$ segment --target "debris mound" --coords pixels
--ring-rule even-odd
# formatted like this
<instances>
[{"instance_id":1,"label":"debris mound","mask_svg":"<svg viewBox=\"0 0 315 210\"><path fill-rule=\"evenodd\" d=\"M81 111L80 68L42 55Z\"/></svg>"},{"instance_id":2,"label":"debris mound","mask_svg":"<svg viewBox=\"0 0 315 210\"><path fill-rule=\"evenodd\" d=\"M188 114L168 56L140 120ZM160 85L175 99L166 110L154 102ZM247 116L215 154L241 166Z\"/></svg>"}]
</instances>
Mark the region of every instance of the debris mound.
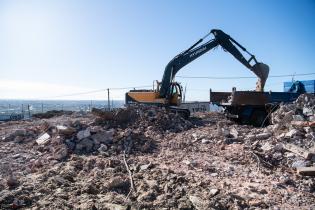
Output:
<instances>
[{"instance_id":1,"label":"debris mound","mask_svg":"<svg viewBox=\"0 0 315 210\"><path fill-rule=\"evenodd\" d=\"M56 110L52 110L42 113L37 113L32 115L32 117L42 119L48 119L54 117L65 115L70 115L74 112L72 111Z\"/></svg>"},{"instance_id":2,"label":"debris mound","mask_svg":"<svg viewBox=\"0 0 315 210\"><path fill-rule=\"evenodd\" d=\"M314 96L302 94L296 102L289 104L283 104L272 114L273 124L263 128L235 124L220 113L196 113L188 121L164 108L145 106L138 106L115 110L110 112L95 109L90 113L77 113L44 119L1 123L0 129L0 209L160 209L315 209L315 157Z\"/></svg>"},{"instance_id":3,"label":"debris mound","mask_svg":"<svg viewBox=\"0 0 315 210\"><path fill-rule=\"evenodd\" d=\"M286 104L281 104L279 108L274 112L272 114L272 123L274 124L278 124L285 127L285 126L289 124L293 121L299 121L310 122L315 121L314 113L315 103L315 96L311 94L303 94L298 97L298 98L294 103Z\"/></svg>"},{"instance_id":4,"label":"debris mound","mask_svg":"<svg viewBox=\"0 0 315 210\"><path fill-rule=\"evenodd\" d=\"M92 113L99 117L96 120L96 124L110 125L112 127L119 127L126 128L124 127L141 128L145 128L149 127L154 130L163 132L167 131L174 132L181 132L189 129L193 127L193 125L190 121L185 119L181 116L164 108L153 106L145 106L137 105L135 106L130 106L126 108L113 111L103 111L99 109L93 109Z\"/></svg>"}]
</instances>

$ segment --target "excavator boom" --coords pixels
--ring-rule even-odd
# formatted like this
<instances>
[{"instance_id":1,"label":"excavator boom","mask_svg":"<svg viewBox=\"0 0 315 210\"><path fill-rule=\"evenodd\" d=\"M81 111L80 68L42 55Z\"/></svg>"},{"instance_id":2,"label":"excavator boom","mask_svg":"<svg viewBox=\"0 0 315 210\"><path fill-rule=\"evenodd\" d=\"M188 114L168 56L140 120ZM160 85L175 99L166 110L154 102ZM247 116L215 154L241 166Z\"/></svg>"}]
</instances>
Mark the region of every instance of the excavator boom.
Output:
<instances>
[{"instance_id":1,"label":"excavator boom","mask_svg":"<svg viewBox=\"0 0 315 210\"><path fill-rule=\"evenodd\" d=\"M213 29L212 31L203 38L199 40L193 45L189 48L183 52L174 57L167 65L164 72L161 84L160 90L160 97L165 98L169 97L171 94L170 90L170 86L177 72L186 65L207 52L216 47L220 46L231 54L239 61L254 73L258 77L258 81L256 85L256 91L262 92L269 73L269 67L265 64L257 62L255 56L250 53L241 45L228 35L222 31L217 29ZM198 45L210 34L214 34L214 39L211 40L201 45ZM247 60L237 48L238 47L250 55L251 57ZM251 63L251 60L255 62L253 66Z\"/></svg>"}]
</instances>

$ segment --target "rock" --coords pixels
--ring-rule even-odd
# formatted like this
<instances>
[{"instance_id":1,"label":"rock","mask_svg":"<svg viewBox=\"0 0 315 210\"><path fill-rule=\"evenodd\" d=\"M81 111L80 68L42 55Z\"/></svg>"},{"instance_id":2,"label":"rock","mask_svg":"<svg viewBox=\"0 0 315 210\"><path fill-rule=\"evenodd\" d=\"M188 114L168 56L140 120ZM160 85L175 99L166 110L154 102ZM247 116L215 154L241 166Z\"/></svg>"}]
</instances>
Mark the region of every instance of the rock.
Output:
<instances>
[{"instance_id":1,"label":"rock","mask_svg":"<svg viewBox=\"0 0 315 210\"><path fill-rule=\"evenodd\" d=\"M149 201L153 201L156 197L155 193L154 192L150 190L150 191L145 192L139 195L137 199L138 202Z\"/></svg>"},{"instance_id":2,"label":"rock","mask_svg":"<svg viewBox=\"0 0 315 210\"><path fill-rule=\"evenodd\" d=\"M85 193L91 194L95 195L99 193L99 189L98 189L97 185L94 184L96 183L88 183L88 184L83 186L82 192Z\"/></svg>"},{"instance_id":3,"label":"rock","mask_svg":"<svg viewBox=\"0 0 315 210\"><path fill-rule=\"evenodd\" d=\"M311 133L312 132L312 128L308 127L305 127L303 128L306 133Z\"/></svg>"},{"instance_id":4,"label":"rock","mask_svg":"<svg viewBox=\"0 0 315 210\"><path fill-rule=\"evenodd\" d=\"M293 168L306 167L311 165L310 161L298 160L296 161L294 161L291 166Z\"/></svg>"},{"instance_id":5,"label":"rock","mask_svg":"<svg viewBox=\"0 0 315 210\"><path fill-rule=\"evenodd\" d=\"M81 151L87 152L91 152L93 148L94 145L92 140L88 138L85 138L83 139L79 142L76 144L75 149L76 152L83 152Z\"/></svg>"},{"instance_id":6,"label":"rock","mask_svg":"<svg viewBox=\"0 0 315 210\"><path fill-rule=\"evenodd\" d=\"M230 135L232 135L233 138L237 139L239 134L239 133L234 127L229 131Z\"/></svg>"},{"instance_id":7,"label":"rock","mask_svg":"<svg viewBox=\"0 0 315 210\"><path fill-rule=\"evenodd\" d=\"M57 125L56 127L58 131L58 133L66 136L70 136L74 134L76 131L76 129L69 127L68 127L61 125Z\"/></svg>"},{"instance_id":8,"label":"rock","mask_svg":"<svg viewBox=\"0 0 315 210\"><path fill-rule=\"evenodd\" d=\"M197 139L198 140L197 134L195 133L193 133L192 136L196 142Z\"/></svg>"},{"instance_id":9,"label":"rock","mask_svg":"<svg viewBox=\"0 0 315 210\"><path fill-rule=\"evenodd\" d=\"M23 136L17 136L14 138L14 142L17 143L22 143L25 139L25 137Z\"/></svg>"},{"instance_id":10,"label":"rock","mask_svg":"<svg viewBox=\"0 0 315 210\"><path fill-rule=\"evenodd\" d=\"M219 190L217 189L211 189L210 192L211 195L214 196L218 194L219 192Z\"/></svg>"},{"instance_id":11,"label":"rock","mask_svg":"<svg viewBox=\"0 0 315 210\"><path fill-rule=\"evenodd\" d=\"M281 139L285 137L285 133L282 133L276 136L277 139Z\"/></svg>"},{"instance_id":12,"label":"rock","mask_svg":"<svg viewBox=\"0 0 315 210\"><path fill-rule=\"evenodd\" d=\"M305 120L303 116L299 115L294 115L292 116L294 121L304 121Z\"/></svg>"},{"instance_id":13,"label":"rock","mask_svg":"<svg viewBox=\"0 0 315 210\"><path fill-rule=\"evenodd\" d=\"M102 203L100 204L99 205L99 209L115 210L128 210L129 208L128 204L127 206L125 206L112 203Z\"/></svg>"},{"instance_id":14,"label":"rock","mask_svg":"<svg viewBox=\"0 0 315 210\"><path fill-rule=\"evenodd\" d=\"M265 151L268 151L272 149L274 147L268 142L266 142L266 143L262 145L261 149Z\"/></svg>"},{"instance_id":15,"label":"rock","mask_svg":"<svg viewBox=\"0 0 315 210\"><path fill-rule=\"evenodd\" d=\"M210 140L206 139L202 139L201 143L203 144L207 144L210 143Z\"/></svg>"},{"instance_id":16,"label":"rock","mask_svg":"<svg viewBox=\"0 0 315 210\"><path fill-rule=\"evenodd\" d=\"M153 189L157 189L158 187L158 182L155 180L145 180L145 181L150 188Z\"/></svg>"},{"instance_id":17,"label":"rock","mask_svg":"<svg viewBox=\"0 0 315 210\"><path fill-rule=\"evenodd\" d=\"M274 146L274 150L279 152L283 150L284 148L283 144L279 143Z\"/></svg>"},{"instance_id":18,"label":"rock","mask_svg":"<svg viewBox=\"0 0 315 210\"><path fill-rule=\"evenodd\" d=\"M218 173L211 173L210 176L214 177L218 176Z\"/></svg>"},{"instance_id":19,"label":"rock","mask_svg":"<svg viewBox=\"0 0 315 210\"><path fill-rule=\"evenodd\" d=\"M218 122L217 127L217 135L220 136L228 137L230 136L230 132L229 130L224 128L223 126L225 126L220 122Z\"/></svg>"},{"instance_id":20,"label":"rock","mask_svg":"<svg viewBox=\"0 0 315 210\"><path fill-rule=\"evenodd\" d=\"M108 131L103 131L95 134L91 136L92 141L93 140L95 144L99 144L103 143L104 144L108 144L112 143L113 139L114 130L113 129Z\"/></svg>"},{"instance_id":21,"label":"rock","mask_svg":"<svg viewBox=\"0 0 315 210\"><path fill-rule=\"evenodd\" d=\"M256 136L252 134L250 134L245 137L250 140L255 140Z\"/></svg>"},{"instance_id":22,"label":"rock","mask_svg":"<svg viewBox=\"0 0 315 210\"><path fill-rule=\"evenodd\" d=\"M17 136L25 136L27 133L28 132L24 129L17 129L16 131L15 129L14 135Z\"/></svg>"},{"instance_id":23,"label":"rock","mask_svg":"<svg viewBox=\"0 0 315 210\"><path fill-rule=\"evenodd\" d=\"M195 196L189 196L189 199L194 207L196 208L194 209L200 210L204 210L205 208L204 200L199 197Z\"/></svg>"},{"instance_id":24,"label":"rock","mask_svg":"<svg viewBox=\"0 0 315 210\"><path fill-rule=\"evenodd\" d=\"M296 129L291 129L290 131L285 134L285 137L293 138L293 137L301 134L301 132Z\"/></svg>"},{"instance_id":25,"label":"rock","mask_svg":"<svg viewBox=\"0 0 315 210\"><path fill-rule=\"evenodd\" d=\"M108 149L108 148L105 144L101 144L99 148L98 149L99 152L102 153L106 152Z\"/></svg>"},{"instance_id":26,"label":"rock","mask_svg":"<svg viewBox=\"0 0 315 210\"><path fill-rule=\"evenodd\" d=\"M234 142L238 142L238 139L234 138L225 138L224 141L225 144L233 144Z\"/></svg>"},{"instance_id":27,"label":"rock","mask_svg":"<svg viewBox=\"0 0 315 210\"><path fill-rule=\"evenodd\" d=\"M271 133L267 132L265 133L257 134L256 137L256 139L261 140L267 139L267 138L271 137Z\"/></svg>"},{"instance_id":28,"label":"rock","mask_svg":"<svg viewBox=\"0 0 315 210\"><path fill-rule=\"evenodd\" d=\"M182 162L186 164L187 165L192 166L196 166L197 164L197 162L193 160L183 160Z\"/></svg>"},{"instance_id":29,"label":"rock","mask_svg":"<svg viewBox=\"0 0 315 210\"><path fill-rule=\"evenodd\" d=\"M89 129L84 129L86 130L82 130L77 133L77 136L78 140L81 140L90 136L91 134Z\"/></svg>"},{"instance_id":30,"label":"rock","mask_svg":"<svg viewBox=\"0 0 315 210\"><path fill-rule=\"evenodd\" d=\"M17 153L18 154L12 155L13 160L14 159L21 157L21 154Z\"/></svg>"},{"instance_id":31,"label":"rock","mask_svg":"<svg viewBox=\"0 0 315 210\"><path fill-rule=\"evenodd\" d=\"M68 154L68 150L66 146L59 146L61 147L56 147L58 148L54 149L53 154L53 158L57 160L63 160L67 158Z\"/></svg>"},{"instance_id":32,"label":"rock","mask_svg":"<svg viewBox=\"0 0 315 210\"><path fill-rule=\"evenodd\" d=\"M313 115L311 116L309 116L308 119L310 121L315 121L315 116Z\"/></svg>"},{"instance_id":33,"label":"rock","mask_svg":"<svg viewBox=\"0 0 315 210\"><path fill-rule=\"evenodd\" d=\"M11 175L12 176L9 176L6 180L6 184L7 184L9 188L13 188L19 185L19 182L17 178Z\"/></svg>"},{"instance_id":34,"label":"rock","mask_svg":"<svg viewBox=\"0 0 315 210\"><path fill-rule=\"evenodd\" d=\"M50 135L47 133L45 133L43 134L36 139L37 144L42 145L43 145L49 142L50 138Z\"/></svg>"},{"instance_id":35,"label":"rock","mask_svg":"<svg viewBox=\"0 0 315 210\"><path fill-rule=\"evenodd\" d=\"M76 146L75 142L70 139L66 139L65 142L66 146L67 144L68 149L73 150L75 150L75 146Z\"/></svg>"},{"instance_id":36,"label":"rock","mask_svg":"<svg viewBox=\"0 0 315 210\"><path fill-rule=\"evenodd\" d=\"M150 162L149 164L141 165L140 168L140 172L142 170L146 170L152 166L152 165Z\"/></svg>"},{"instance_id":37,"label":"rock","mask_svg":"<svg viewBox=\"0 0 315 210\"><path fill-rule=\"evenodd\" d=\"M307 107L303 107L303 114L306 116L312 116L314 114L312 109Z\"/></svg>"},{"instance_id":38,"label":"rock","mask_svg":"<svg viewBox=\"0 0 315 210\"><path fill-rule=\"evenodd\" d=\"M115 177L111 179L104 185L110 190L113 190L117 188L128 188L130 184L127 180L120 177Z\"/></svg>"}]
</instances>

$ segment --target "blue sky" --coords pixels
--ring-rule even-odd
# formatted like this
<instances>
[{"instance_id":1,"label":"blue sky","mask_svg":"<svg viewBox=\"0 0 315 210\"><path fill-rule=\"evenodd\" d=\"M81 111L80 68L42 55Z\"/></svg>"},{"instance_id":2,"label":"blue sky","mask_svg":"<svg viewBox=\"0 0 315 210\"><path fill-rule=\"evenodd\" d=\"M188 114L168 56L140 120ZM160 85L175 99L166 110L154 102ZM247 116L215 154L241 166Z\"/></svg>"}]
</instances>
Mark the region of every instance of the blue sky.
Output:
<instances>
[{"instance_id":1,"label":"blue sky","mask_svg":"<svg viewBox=\"0 0 315 210\"><path fill-rule=\"evenodd\" d=\"M224 0L202 1L160 0L109 1L55 0L38 1L18 0L0 0L0 98L52 98L59 95L116 87L151 85L154 80L161 80L166 64L177 54L187 48L213 28L221 29L243 45L261 61L270 66L270 75L309 73L315 72L315 1L311 0L264 0L230 1ZM237 61L229 54L219 48L209 52L182 69L178 74L184 76L255 76L249 70ZM178 82L187 87L187 100L208 100L209 88L219 91L229 91L233 86L245 90L255 88L256 79L226 80L192 79L176 78ZM283 81L292 80L288 78L269 78L266 85L266 90L282 91ZM59 98L62 99L103 99L107 96L104 92ZM123 99L125 90L113 90L111 93L114 98ZM315 79L309 76L294 77L301 80Z\"/></svg>"}]
</instances>

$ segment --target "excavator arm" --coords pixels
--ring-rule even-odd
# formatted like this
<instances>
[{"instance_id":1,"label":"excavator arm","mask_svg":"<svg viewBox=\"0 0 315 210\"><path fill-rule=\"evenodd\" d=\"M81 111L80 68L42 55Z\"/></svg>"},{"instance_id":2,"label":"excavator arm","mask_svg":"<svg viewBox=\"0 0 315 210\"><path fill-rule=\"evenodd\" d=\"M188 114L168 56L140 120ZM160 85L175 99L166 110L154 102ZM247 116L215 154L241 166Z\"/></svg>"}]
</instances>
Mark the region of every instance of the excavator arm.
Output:
<instances>
[{"instance_id":1,"label":"excavator arm","mask_svg":"<svg viewBox=\"0 0 315 210\"><path fill-rule=\"evenodd\" d=\"M198 41L188 49L174 57L167 65L164 72L159 92L162 98L166 98L170 96L170 86L177 72L186 65L199 57L214 48L220 45L222 48L230 53L239 61L248 68L255 73L258 78L258 81L256 85L256 91L263 91L264 86L269 72L269 67L265 64L257 62L255 56L251 54L241 45L228 35L220 30L214 29L204 37ZM214 39L211 40L201 45L198 45L210 34L214 34ZM246 52L251 56L248 61L237 48L236 46ZM252 60L255 62L254 65L250 65Z\"/></svg>"}]
</instances>

